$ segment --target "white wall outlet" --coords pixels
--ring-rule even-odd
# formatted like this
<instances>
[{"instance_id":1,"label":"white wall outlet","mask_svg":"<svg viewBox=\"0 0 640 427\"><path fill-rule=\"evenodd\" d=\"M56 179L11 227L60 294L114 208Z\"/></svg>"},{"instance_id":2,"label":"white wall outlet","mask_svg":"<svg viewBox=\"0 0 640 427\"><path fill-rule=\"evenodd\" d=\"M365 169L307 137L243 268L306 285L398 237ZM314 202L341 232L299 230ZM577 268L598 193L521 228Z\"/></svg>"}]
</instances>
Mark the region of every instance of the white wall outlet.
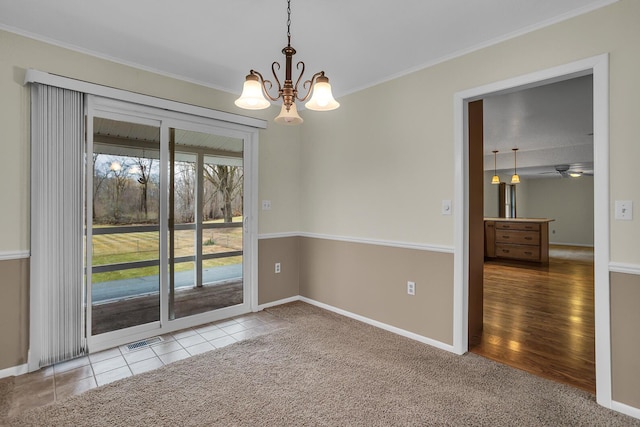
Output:
<instances>
[{"instance_id":1,"label":"white wall outlet","mask_svg":"<svg viewBox=\"0 0 640 427\"><path fill-rule=\"evenodd\" d=\"M452 211L452 201L450 200L442 200L442 207L441 209L442 215L451 215Z\"/></svg>"},{"instance_id":2,"label":"white wall outlet","mask_svg":"<svg viewBox=\"0 0 640 427\"><path fill-rule=\"evenodd\" d=\"M262 210L271 210L271 201L269 200L262 200Z\"/></svg>"},{"instance_id":3,"label":"white wall outlet","mask_svg":"<svg viewBox=\"0 0 640 427\"><path fill-rule=\"evenodd\" d=\"M628 201L615 200L615 220L633 220L633 201Z\"/></svg>"},{"instance_id":4,"label":"white wall outlet","mask_svg":"<svg viewBox=\"0 0 640 427\"><path fill-rule=\"evenodd\" d=\"M280 273L281 271L281 265L278 261L278 263L275 263L275 273Z\"/></svg>"},{"instance_id":5,"label":"white wall outlet","mask_svg":"<svg viewBox=\"0 0 640 427\"><path fill-rule=\"evenodd\" d=\"M415 295L415 282L409 281L407 283L407 294L410 295Z\"/></svg>"}]
</instances>

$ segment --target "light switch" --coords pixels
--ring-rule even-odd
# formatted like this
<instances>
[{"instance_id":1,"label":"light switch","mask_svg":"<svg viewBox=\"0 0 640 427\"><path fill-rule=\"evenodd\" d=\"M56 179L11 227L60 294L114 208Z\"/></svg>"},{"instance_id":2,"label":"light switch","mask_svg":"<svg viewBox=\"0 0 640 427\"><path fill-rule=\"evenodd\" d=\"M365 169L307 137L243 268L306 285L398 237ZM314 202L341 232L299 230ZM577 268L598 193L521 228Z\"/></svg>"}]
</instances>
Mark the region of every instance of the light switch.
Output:
<instances>
[{"instance_id":1,"label":"light switch","mask_svg":"<svg viewBox=\"0 0 640 427\"><path fill-rule=\"evenodd\" d=\"M442 215L451 215L452 208L452 204L451 200L442 200Z\"/></svg>"},{"instance_id":2,"label":"light switch","mask_svg":"<svg viewBox=\"0 0 640 427\"><path fill-rule=\"evenodd\" d=\"M615 200L615 220L633 220L633 201L627 201Z\"/></svg>"}]
</instances>

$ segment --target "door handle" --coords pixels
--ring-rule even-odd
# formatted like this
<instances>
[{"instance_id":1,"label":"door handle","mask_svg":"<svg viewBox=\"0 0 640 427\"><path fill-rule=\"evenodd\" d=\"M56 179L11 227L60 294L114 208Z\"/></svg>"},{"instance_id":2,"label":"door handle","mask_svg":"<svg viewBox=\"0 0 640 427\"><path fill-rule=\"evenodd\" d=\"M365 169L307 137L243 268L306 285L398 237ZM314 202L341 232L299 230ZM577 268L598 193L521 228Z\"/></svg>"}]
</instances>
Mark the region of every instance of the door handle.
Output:
<instances>
[{"instance_id":1,"label":"door handle","mask_svg":"<svg viewBox=\"0 0 640 427\"><path fill-rule=\"evenodd\" d=\"M243 228L245 233L248 233L248 216L245 216L243 220Z\"/></svg>"}]
</instances>

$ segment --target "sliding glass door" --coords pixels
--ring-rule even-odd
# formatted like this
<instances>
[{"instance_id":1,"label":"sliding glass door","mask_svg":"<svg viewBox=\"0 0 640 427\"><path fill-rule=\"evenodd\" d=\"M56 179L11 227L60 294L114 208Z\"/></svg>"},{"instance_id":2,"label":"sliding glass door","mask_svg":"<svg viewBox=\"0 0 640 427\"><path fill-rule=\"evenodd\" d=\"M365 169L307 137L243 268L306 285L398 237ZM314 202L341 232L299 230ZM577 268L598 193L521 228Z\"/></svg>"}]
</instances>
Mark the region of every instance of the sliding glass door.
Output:
<instances>
[{"instance_id":1,"label":"sliding glass door","mask_svg":"<svg viewBox=\"0 0 640 427\"><path fill-rule=\"evenodd\" d=\"M243 139L182 129L169 128L169 180L169 319L175 319L242 304L244 300L243 265L243 192L244 184L243 161Z\"/></svg>"},{"instance_id":2,"label":"sliding glass door","mask_svg":"<svg viewBox=\"0 0 640 427\"><path fill-rule=\"evenodd\" d=\"M251 289L246 281L251 272L247 250L248 219L244 209L246 193L251 190L245 176L247 134L203 119L183 116L111 101L94 100L89 110L88 167L86 254L87 309L89 346L91 351L250 311Z\"/></svg>"}]
</instances>

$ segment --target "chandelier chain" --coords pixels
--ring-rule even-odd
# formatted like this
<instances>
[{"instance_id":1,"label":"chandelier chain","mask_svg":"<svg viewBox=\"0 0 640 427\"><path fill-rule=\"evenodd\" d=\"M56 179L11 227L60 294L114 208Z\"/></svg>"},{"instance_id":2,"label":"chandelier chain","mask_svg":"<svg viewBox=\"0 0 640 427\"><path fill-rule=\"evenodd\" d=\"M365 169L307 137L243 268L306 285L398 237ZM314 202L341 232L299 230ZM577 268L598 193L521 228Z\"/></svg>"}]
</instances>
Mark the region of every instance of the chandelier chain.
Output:
<instances>
[{"instance_id":1,"label":"chandelier chain","mask_svg":"<svg viewBox=\"0 0 640 427\"><path fill-rule=\"evenodd\" d=\"M291 22L291 5L290 7L291 0L288 0L287 13L288 16L287 21L287 32L288 44L290 47L291 34L290 30Z\"/></svg>"}]
</instances>

